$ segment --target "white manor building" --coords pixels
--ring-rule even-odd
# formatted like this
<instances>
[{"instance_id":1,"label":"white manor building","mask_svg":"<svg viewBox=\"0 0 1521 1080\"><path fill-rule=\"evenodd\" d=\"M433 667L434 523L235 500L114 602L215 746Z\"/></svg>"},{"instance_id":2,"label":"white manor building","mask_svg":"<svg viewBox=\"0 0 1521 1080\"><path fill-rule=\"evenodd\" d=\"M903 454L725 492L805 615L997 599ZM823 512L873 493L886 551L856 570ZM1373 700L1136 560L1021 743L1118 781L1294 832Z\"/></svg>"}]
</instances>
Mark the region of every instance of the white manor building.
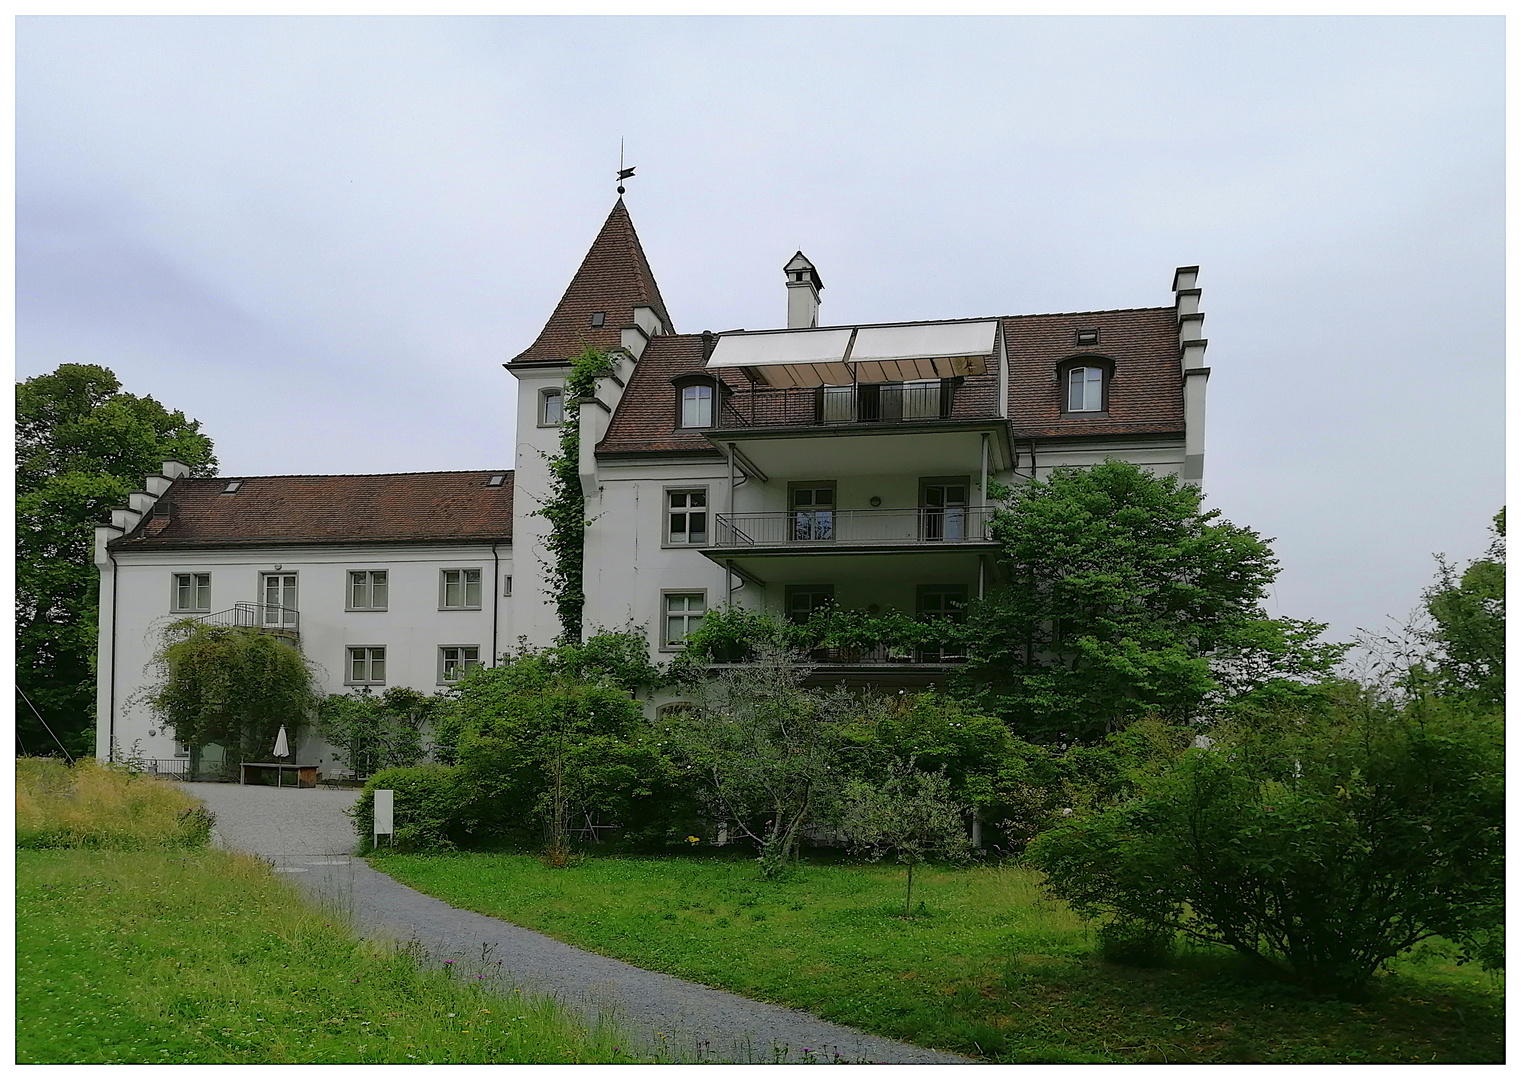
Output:
<instances>
[{"instance_id":1,"label":"white manor building","mask_svg":"<svg viewBox=\"0 0 1521 1080\"><path fill-rule=\"evenodd\" d=\"M95 560L101 572L97 757L131 754L170 766L188 756L140 700L164 624L187 616L260 627L288 637L319 667L325 692L403 685L430 692L449 685L473 664L493 664L518 639L550 645L561 629L543 574L545 520L533 514L549 489L544 455L557 452L569 364L589 346L612 355L613 368L581 402L580 478L587 509L584 630L644 627L657 663L714 607L730 603L800 619L826 600L850 608L950 617L997 582L988 482L1016 484L1058 468L1118 458L1202 484L1206 380L1197 266L1177 269L1168 306L850 326L820 326L821 276L801 251L785 264L786 327L760 331L677 334L621 197L537 339L504 366L518 382L515 469L362 476L189 477L185 465L170 461L96 531ZM905 653L826 656L815 677L894 685L928 683L956 666L946 655ZM310 735L296 744L297 763L340 773L329 748Z\"/></svg>"}]
</instances>

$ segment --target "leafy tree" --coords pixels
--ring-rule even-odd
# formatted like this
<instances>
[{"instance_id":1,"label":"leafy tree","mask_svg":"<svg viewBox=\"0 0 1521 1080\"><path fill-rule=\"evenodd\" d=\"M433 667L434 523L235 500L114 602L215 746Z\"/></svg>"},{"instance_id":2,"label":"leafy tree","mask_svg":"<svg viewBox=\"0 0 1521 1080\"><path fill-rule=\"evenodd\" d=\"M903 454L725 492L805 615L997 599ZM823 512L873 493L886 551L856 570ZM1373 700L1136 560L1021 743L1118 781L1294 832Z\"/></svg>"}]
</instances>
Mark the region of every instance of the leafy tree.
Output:
<instances>
[{"instance_id":1,"label":"leafy tree","mask_svg":"<svg viewBox=\"0 0 1521 1080\"><path fill-rule=\"evenodd\" d=\"M318 729L323 738L339 751L356 777L368 777L383 769L415 766L423 759L422 731L447 703L438 696L428 696L409 687L389 687L378 697L366 686L348 695L336 694L325 696L318 709Z\"/></svg>"},{"instance_id":2,"label":"leafy tree","mask_svg":"<svg viewBox=\"0 0 1521 1080\"><path fill-rule=\"evenodd\" d=\"M1438 581L1422 596L1433 625L1426 636L1434 654L1430 662L1435 672L1435 689L1439 693L1461 697L1484 709L1503 710L1505 701L1505 512L1503 507L1492 521L1493 538L1484 558L1473 560L1461 574L1445 558L1439 557Z\"/></svg>"},{"instance_id":3,"label":"leafy tree","mask_svg":"<svg viewBox=\"0 0 1521 1080\"><path fill-rule=\"evenodd\" d=\"M1318 990L1357 991L1383 963L1432 935L1491 947L1504 896L1503 726L1499 716L1477 716L1436 700L1405 708L1364 699L1344 702L1330 714L1315 711L1222 728L1210 747L1187 750L1172 767L1139 778L1136 798L1072 818L1037 838L1028 855L1047 875L1052 889L1085 916L1109 915L1122 924L1173 928L1198 941L1227 946Z\"/></svg>"},{"instance_id":4,"label":"leafy tree","mask_svg":"<svg viewBox=\"0 0 1521 1080\"><path fill-rule=\"evenodd\" d=\"M881 783L853 782L846 793L845 828L855 850L866 852L874 861L891 851L907 871L904 916L909 917L914 869L935 854L954 861L966 860L972 847L962 818L966 808L954 798L944 771L928 772L915 768L911 761L895 761Z\"/></svg>"},{"instance_id":5,"label":"leafy tree","mask_svg":"<svg viewBox=\"0 0 1521 1080\"><path fill-rule=\"evenodd\" d=\"M1202 509L1198 490L1123 462L1111 461L1088 470L1058 469L1049 479L994 493L1008 505L992 520L1005 582L970 617L971 658L960 684L984 707L1011 724L1016 734L1041 741L1092 741L1147 713L1184 721L1195 714L1223 688L1218 667L1247 658L1257 684L1274 685L1319 673L1330 658L1305 649L1297 636L1309 624L1271 626L1259 603L1278 568L1268 544L1252 531L1220 520L1218 511Z\"/></svg>"},{"instance_id":6,"label":"leafy tree","mask_svg":"<svg viewBox=\"0 0 1521 1080\"><path fill-rule=\"evenodd\" d=\"M243 760L265 760L282 724L293 737L315 716L321 700L310 663L295 646L260 630L241 627L216 627L191 618L169 623L154 661L160 679L142 692L144 700L177 739L190 744L194 771L203 748L214 743L226 749L222 767L233 776Z\"/></svg>"},{"instance_id":7,"label":"leafy tree","mask_svg":"<svg viewBox=\"0 0 1521 1080\"><path fill-rule=\"evenodd\" d=\"M17 546L16 613L16 685L75 756L94 751L94 656L97 645L98 573L92 561L93 529L168 458L186 462L194 475L211 475L216 465L211 440L200 432L200 424L152 399L125 393L113 372L95 365L62 364L53 372L26 380L16 386L16 498ZM18 734L29 753L49 753L55 744L26 704L18 701Z\"/></svg>"}]
</instances>

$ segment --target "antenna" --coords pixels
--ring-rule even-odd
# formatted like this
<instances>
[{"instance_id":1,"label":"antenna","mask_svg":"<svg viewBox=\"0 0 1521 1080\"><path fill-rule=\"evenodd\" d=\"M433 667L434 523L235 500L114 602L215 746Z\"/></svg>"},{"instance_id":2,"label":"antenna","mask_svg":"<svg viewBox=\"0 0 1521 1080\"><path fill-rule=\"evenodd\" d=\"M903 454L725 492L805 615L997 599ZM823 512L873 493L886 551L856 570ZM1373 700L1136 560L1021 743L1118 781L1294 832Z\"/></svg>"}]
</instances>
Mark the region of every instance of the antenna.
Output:
<instances>
[{"instance_id":1,"label":"antenna","mask_svg":"<svg viewBox=\"0 0 1521 1080\"><path fill-rule=\"evenodd\" d=\"M618 185L616 190L620 196L625 193L624 180L633 176L635 171L635 167L624 167L624 140L620 137L620 162L617 174Z\"/></svg>"}]
</instances>

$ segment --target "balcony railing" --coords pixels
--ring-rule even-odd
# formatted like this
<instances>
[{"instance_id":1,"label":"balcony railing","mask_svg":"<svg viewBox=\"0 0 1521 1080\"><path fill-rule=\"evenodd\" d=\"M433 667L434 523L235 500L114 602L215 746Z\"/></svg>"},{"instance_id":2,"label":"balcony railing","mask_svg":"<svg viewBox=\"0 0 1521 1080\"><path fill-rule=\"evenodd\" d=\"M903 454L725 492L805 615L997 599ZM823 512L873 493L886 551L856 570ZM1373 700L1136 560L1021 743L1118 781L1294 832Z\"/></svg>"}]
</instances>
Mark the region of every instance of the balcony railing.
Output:
<instances>
[{"instance_id":1,"label":"balcony railing","mask_svg":"<svg viewBox=\"0 0 1521 1080\"><path fill-rule=\"evenodd\" d=\"M902 383L864 384L837 386L779 388L756 385L726 398L722 406L718 427L782 426L845 426L860 424L924 423L950 419L955 415L957 379Z\"/></svg>"},{"instance_id":2,"label":"balcony railing","mask_svg":"<svg viewBox=\"0 0 1521 1080\"><path fill-rule=\"evenodd\" d=\"M967 660L965 648L959 645L937 648L879 645L872 648L818 648L809 653L809 662L826 667L859 665L866 666L922 665L927 664L961 665Z\"/></svg>"},{"instance_id":3,"label":"balcony railing","mask_svg":"<svg viewBox=\"0 0 1521 1080\"><path fill-rule=\"evenodd\" d=\"M211 626L252 628L299 636L299 613L296 609L258 602L238 602L230 609L203 616L198 616L197 620Z\"/></svg>"},{"instance_id":4,"label":"balcony railing","mask_svg":"<svg viewBox=\"0 0 1521 1080\"><path fill-rule=\"evenodd\" d=\"M818 547L834 543L857 544L938 544L986 541L992 512L990 507L946 507L936 508L789 511L715 515L714 546L724 548L791 546Z\"/></svg>"}]
</instances>

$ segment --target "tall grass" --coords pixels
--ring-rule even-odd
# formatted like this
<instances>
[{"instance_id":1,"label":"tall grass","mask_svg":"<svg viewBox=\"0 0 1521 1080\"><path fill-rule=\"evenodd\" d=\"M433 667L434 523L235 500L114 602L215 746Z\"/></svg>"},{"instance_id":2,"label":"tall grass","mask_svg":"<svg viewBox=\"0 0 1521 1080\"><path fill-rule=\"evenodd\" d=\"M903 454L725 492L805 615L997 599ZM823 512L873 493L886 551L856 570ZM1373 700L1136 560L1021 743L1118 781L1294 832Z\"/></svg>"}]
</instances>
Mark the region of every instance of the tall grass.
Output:
<instances>
[{"instance_id":1,"label":"tall grass","mask_svg":"<svg viewBox=\"0 0 1521 1080\"><path fill-rule=\"evenodd\" d=\"M202 804L172 782L83 759L71 766L51 758L21 758L16 761L16 844L23 849L76 848L138 851L158 847L183 848L203 847L208 842L214 819Z\"/></svg>"}]
</instances>

